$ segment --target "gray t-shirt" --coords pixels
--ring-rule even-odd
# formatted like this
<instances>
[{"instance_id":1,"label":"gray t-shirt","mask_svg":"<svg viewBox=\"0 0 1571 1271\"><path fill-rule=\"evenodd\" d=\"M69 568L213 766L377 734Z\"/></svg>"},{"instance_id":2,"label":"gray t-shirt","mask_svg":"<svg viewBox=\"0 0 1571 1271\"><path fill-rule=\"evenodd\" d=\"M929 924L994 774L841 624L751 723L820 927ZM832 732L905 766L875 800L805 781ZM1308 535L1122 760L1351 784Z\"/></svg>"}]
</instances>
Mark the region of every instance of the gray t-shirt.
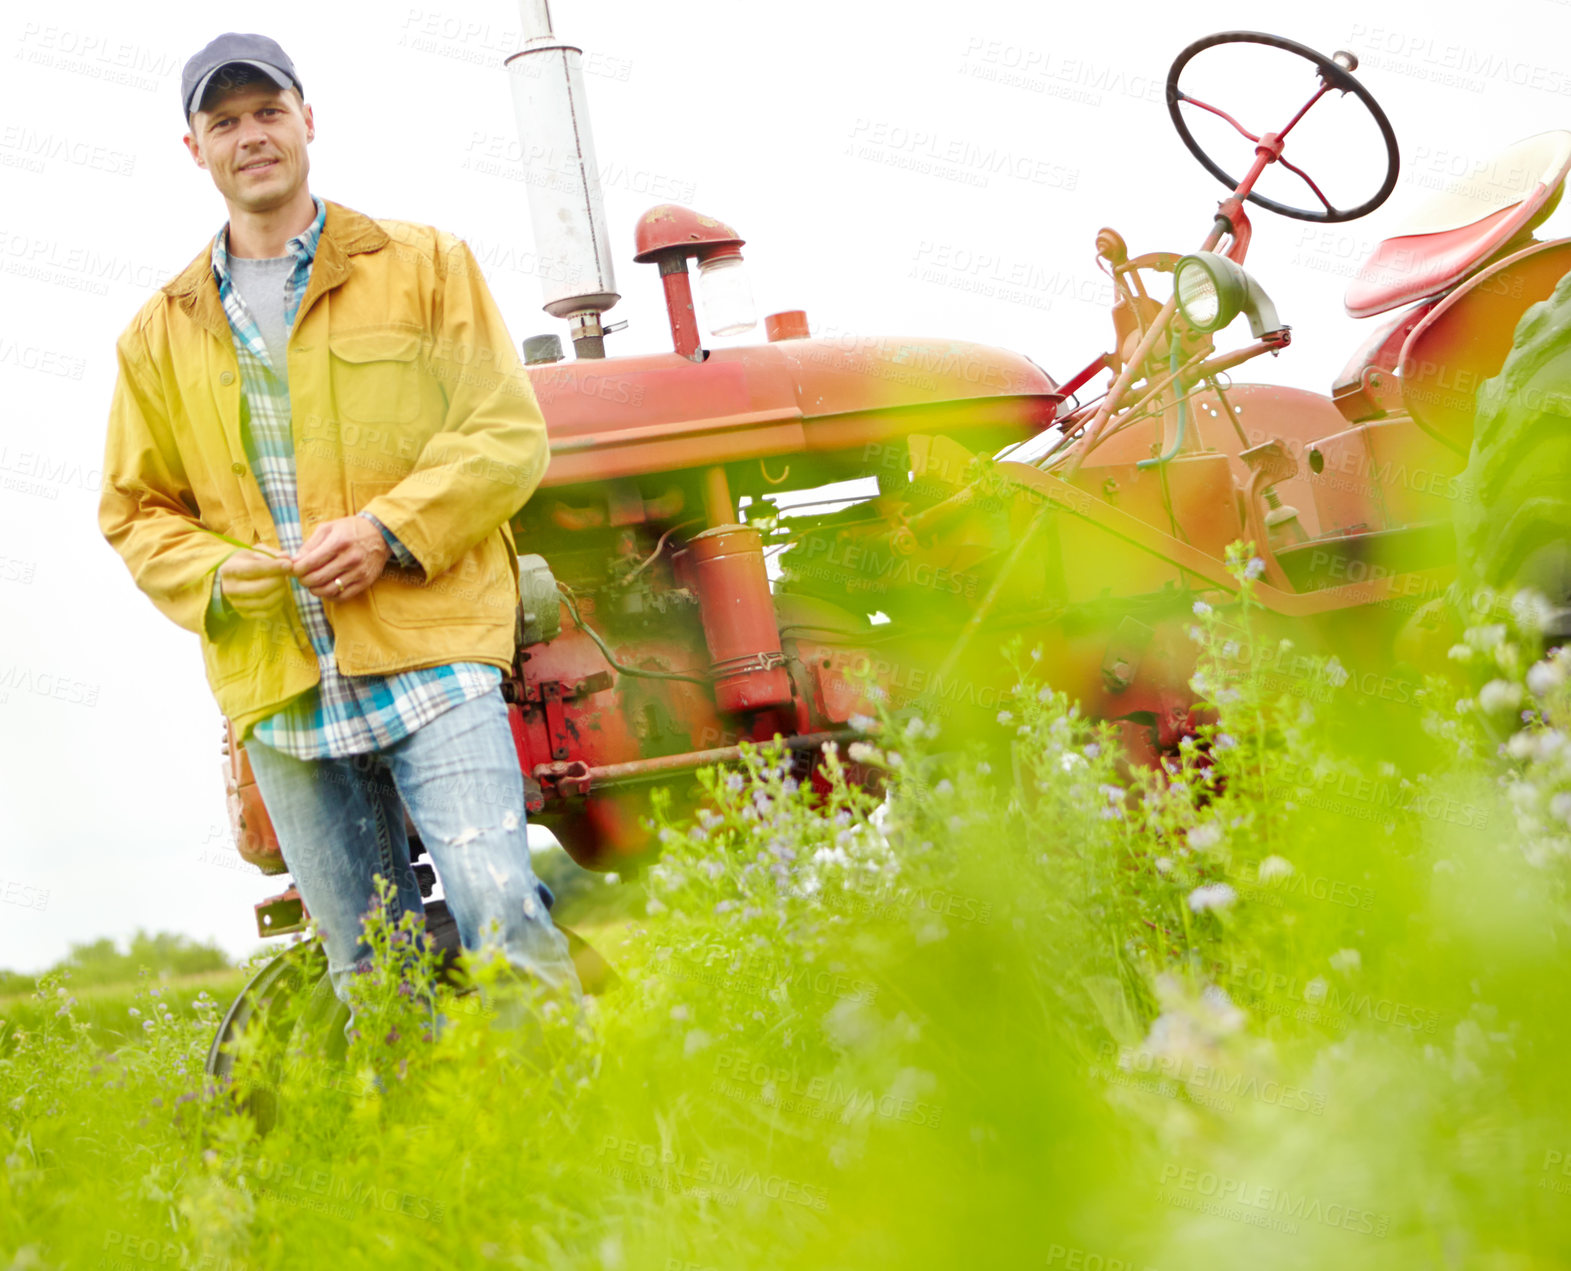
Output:
<instances>
[{"instance_id":1,"label":"gray t-shirt","mask_svg":"<svg viewBox=\"0 0 1571 1271\"><path fill-rule=\"evenodd\" d=\"M286 352L288 329L285 320L285 287L297 261L293 255L270 258L246 258L230 256L229 263L233 283L258 326L276 374L287 385L288 377Z\"/></svg>"}]
</instances>

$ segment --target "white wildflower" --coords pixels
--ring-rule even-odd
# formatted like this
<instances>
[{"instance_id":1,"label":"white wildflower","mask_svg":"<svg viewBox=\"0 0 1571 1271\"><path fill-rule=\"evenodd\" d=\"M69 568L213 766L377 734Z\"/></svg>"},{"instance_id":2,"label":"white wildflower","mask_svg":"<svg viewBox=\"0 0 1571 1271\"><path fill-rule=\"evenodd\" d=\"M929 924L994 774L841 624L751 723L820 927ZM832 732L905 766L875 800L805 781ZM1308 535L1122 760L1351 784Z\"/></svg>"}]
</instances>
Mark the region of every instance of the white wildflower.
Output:
<instances>
[{"instance_id":1,"label":"white wildflower","mask_svg":"<svg viewBox=\"0 0 1571 1271\"><path fill-rule=\"evenodd\" d=\"M1346 684L1350 677L1348 671L1334 655L1325 665L1324 674L1327 681L1335 687L1339 688Z\"/></svg>"},{"instance_id":2,"label":"white wildflower","mask_svg":"<svg viewBox=\"0 0 1571 1271\"><path fill-rule=\"evenodd\" d=\"M1537 734L1529 730L1522 730L1512 735L1506 744L1507 753L1513 758L1519 760L1524 760L1536 758L1538 754L1539 743Z\"/></svg>"},{"instance_id":3,"label":"white wildflower","mask_svg":"<svg viewBox=\"0 0 1571 1271\"><path fill-rule=\"evenodd\" d=\"M1265 572L1265 562L1259 557L1252 557L1245 566L1244 573L1246 577L1252 580L1257 579Z\"/></svg>"},{"instance_id":4,"label":"white wildflower","mask_svg":"<svg viewBox=\"0 0 1571 1271\"><path fill-rule=\"evenodd\" d=\"M1225 1036L1237 1032L1247 1021L1243 1011L1234 1004L1224 989L1211 983L1202 990L1201 999L1205 1020L1215 1032Z\"/></svg>"},{"instance_id":5,"label":"white wildflower","mask_svg":"<svg viewBox=\"0 0 1571 1271\"><path fill-rule=\"evenodd\" d=\"M1218 1042L1244 1026L1247 1018L1223 990L1213 985L1204 989L1198 998L1190 994L1180 981L1168 974L1158 975L1155 987L1163 1009L1152 1025L1140 1050L1150 1056L1159 1056L1184 1068L1213 1062ZM1121 1057L1120 1066L1128 1066Z\"/></svg>"},{"instance_id":6,"label":"white wildflower","mask_svg":"<svg viewBox=\"0 0 1571 1271\"><path fill-rule=\"evenodd\" d=\"M1268 883L1276 879L1291 876L1294 872L1294 867L1287 859L1279 855L1271 855L1261 860L1258 867L1257 874L1258 880L1263 883Z\"/></svg>"},{"instance_id":7,"label":"white wildflower","mask_svg":"<svg viewBox=\"0 0 1571 1271\"><path fill-rule=\"evenodd\" d=\"M858 731L867 732L875 728L877 721L872 717L862 714L852 714L847 722L851 728Z\"/></svg>"},{"instance_id":8,"label":"white wildflower","mask_svg":"<svg viewBox=\"0 0 1571 1271\"><path fill-rule=\"evenodd\" d=\"M1008 724L1013 722L1014 717L1011 711L1005 710L1000 710L996 717L996 721L1000 724Z\"/></svg>"},{"instance_id":9,"label":"white wildflower","mask_svg":"<svg viewBox=\"0 0 1571 1271\"><path fill-rule=\"evenodd\" d=\"M1521 849L1524 857L1528 864L1537 869L1543 869L1553 864L1557 858L1565 855L1563 841L1552 838L1535 837L1524 842Z\"/></svg>"},{"instance_id":10,"label":"white wildflower","mask_svg":"<svg viewBox=\"0 0 1571 1271\"><path fill-rule=\"evenodd\" d=\"M1519 625L1534 631L1542 631L1548 626L1555 613L1555 608L1545 596L1533 589L1523 589L1513 597L1510 606L1513 616Z\"/></svg>"},{"instance_id":11,"label":"white wildflower","mask_svg":"<svg viewBox=\"0 0 1571 1271\"><path fill-rule=\"evenodd\" d=\"M1494 678L1480 689L1477 700L1481 709L1488 713L1493 713L1516 710L1520 706L1522 699L1522 687L1514 682Z\"/></svg>"},{"instance_id":12,"label":"white wildflower","mask_svg":"<svg viewBox=\"0 0 1571 1271\"><path fill-rule=\"evenodd\" d=\"M1464 641L1475 649L1482 651L1491 651L1505 640L1508 631L1504 624L1489 624L1482 626L1471 628L1464 634Z\"/></svg>"},{"instance_id":13,"label":"white wildflower","mask_svg":"<svg viewBox=\"0 0 1571 1271\"><path fill-rule=\"evenodd\" d=\"M1351 974L1361 970L1361 956L1358 950L1353 948L1343 948L1329 958L1329 962L1333 969L1344 974Z\"/></svg>"},{"instance_id":14,"label":"white wildflower","mask_svg":"<svg viewBox=\"0 0 1571 1271\"><path fill-rule=\"evenodd\" d=\"M679 1004L670 1008L669 1015L672 1020L679 1021L685 1021L689 1018L690 1012L688 1006L684 1004Z\"/></svg>"},{"instance_id":15,"label":"white wildflower","mask_svg":"<svg viewBox=\"0 0 1571 1271\"><path fill-rule=\"evenodd\" d=\"M1212 608L1209 604L1202 600L1196 600L1193 602L1192 611L1195 616L1203 617L1212 613Z\"/></svg>"},{"instance_id":16,"label":"white wildflower","mask_svg":"<svg viewBox=\"0 0 1571 1271\"><path fill-rule=\"evenodd\" d=\"M1171 858L1164 856L1158 856L1153 863L1155 868L1159 874L1166 875L1172 870L1172 863Z\"/></svg>"},{"instance_id":17,"label":"white wildflower","mask_svg":"<svg viewBox=\"0 0 1571 1271\"><path fill-rule=\"evenodd\" d=\"M1214 910L1219 911L1229 908L1237 899L1236 891L1225 882L1199 886L1188 896L1188 906L1196 914Z\"/></svg>"},{"instance_id":18,"label":"white wildflower","mask_svg":"<svg viewBox=\"0 0 1571 1271\"><path fill-rule=\"evenodd\" d=\"M1186 843L1192 848L1199 850L1208 850L1216 847L1221 841L1221 830L1213 823L1206 823L1190 829L1186 834Z\"/></svg>"},{"instance_id":19,"label":"white wildflower","mask_svg":"<svg viewBox=\"0 0 1571 1271\"><path fill-rule=\"evenodd\" d=\"M1557 663L1541 661L1534 664L1529 670L1526 677L1527 688L1537 697L1543 697L1564 683L1565 675L1563 670Z\"/></svg>"}]
</instances>

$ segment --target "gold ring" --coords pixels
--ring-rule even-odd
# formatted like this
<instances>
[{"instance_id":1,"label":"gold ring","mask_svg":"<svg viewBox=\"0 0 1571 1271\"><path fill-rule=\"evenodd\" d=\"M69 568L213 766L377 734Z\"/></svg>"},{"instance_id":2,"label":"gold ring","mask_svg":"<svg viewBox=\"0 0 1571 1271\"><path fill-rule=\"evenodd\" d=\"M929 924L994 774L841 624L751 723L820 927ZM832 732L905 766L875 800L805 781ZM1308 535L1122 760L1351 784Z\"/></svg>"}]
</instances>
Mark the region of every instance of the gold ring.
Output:
<instances>
[{"instance_id":1,"label":"gold ring","mask_svg":"<svg viewBox=\"0 0 1571 1271\"><path fill-rule=\"evenodd\" d=\"M341 594L344 589L344 584L341 577L335 580L338 589L338 593Z\"/></svg>"}]
</instances>

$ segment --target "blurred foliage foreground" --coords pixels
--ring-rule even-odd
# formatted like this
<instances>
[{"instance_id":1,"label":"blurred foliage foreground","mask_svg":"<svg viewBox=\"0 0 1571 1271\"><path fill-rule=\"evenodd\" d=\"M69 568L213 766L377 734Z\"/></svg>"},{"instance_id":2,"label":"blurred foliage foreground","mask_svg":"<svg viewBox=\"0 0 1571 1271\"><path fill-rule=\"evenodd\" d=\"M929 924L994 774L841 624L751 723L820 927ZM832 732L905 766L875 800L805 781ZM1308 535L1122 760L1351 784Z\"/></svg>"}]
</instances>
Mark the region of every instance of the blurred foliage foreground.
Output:
<instances>
[{"instance_id":1,"label":"blurred foliage foreground","mask_svg":"<svg viewBox=\"0 0 1571 1271\"><path fill-rule=\"evenodd\" d=\"M1262 649L1248 601L1224 612L1196 602L1197 685L1216 720L1165 774L1127 768L1109 727L1082 719L1027 649L1015 653L1020 683L989 737L960 739L912 713L885 720L877 740L827 758L831 794L796 785L775 754L754 754L749 773L706 773L707 806L694 823L666 823L661 864L609 893L638 897L638 914L600 942L624 979L579 1016L547 1006L534 1027L501 1028L478 995L444 999L445 1028L422 1011L421 958L395 976L398 930L377 922L378 968L358 985L359 1015L344 1065L296 1062L268 1134L200 1073L220 1004L143 988L109 1045L81 1020L69 982L50 975L0 1029L0 1267L845 1268L1519 1268L1561 1266L1571 1250L1571 1019L1566 883L1571 855L1571 658L1534 659L1534 638L1505 624L1473 629L1452 652L1456 678L1401 686L1318 660L1284 693L1279 648ZM884 774L879 798L848 779L853 765Z\"/></svg>"}]
</instances>

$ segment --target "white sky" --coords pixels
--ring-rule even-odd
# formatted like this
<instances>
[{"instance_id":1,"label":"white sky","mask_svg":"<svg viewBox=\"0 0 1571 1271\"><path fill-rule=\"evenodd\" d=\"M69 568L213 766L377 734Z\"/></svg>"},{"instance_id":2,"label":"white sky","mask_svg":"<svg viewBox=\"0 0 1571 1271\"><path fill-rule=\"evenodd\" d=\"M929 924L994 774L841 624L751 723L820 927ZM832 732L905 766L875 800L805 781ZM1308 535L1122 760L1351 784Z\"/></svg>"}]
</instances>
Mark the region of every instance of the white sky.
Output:
<instances>
[{"instance_id":1,"label":"white sky","mask_svg":"<svg viewBox=\"0 0 1571 1271\"><path fill-rule=\"evenodd\" d=\"M669 348L655 270L630 263L634 218L654 203L680 200L737 226L762 312L805 307L816 332L959 337L1021 350L1062 380L1103 350L1110 334L1092 254L1098 227L1118 227L1134 252L1196 247L1222 189L1189 158L1167 121L1160 84L1182 46L1229 23L1191 6L1046 5L1009 0L934 3L555 0L557 33L581 45L623 301L608 319L632 322L611 344L621 354ZM225 218L220 199L180 146L179 73L183 60L220 30L211 4L23 3L0 22L0 288L0 967L34 970L64 955L70 943L144 928L186 932L241 953L256 944L251 903L277 888L231 858L219 763L220 716L204 681L196 639L163 619L96 530L97 487L116 336L151 290L191 259ZM475 247L516 339L565 326L542 315L503 56L517 49L517 12L504 0L376 6L278 1L262 15L224 20L274 35L292 54L316 113L312 189L370 214L429 222L465 235ZM1388 204L1363 222L1319 228L1257 212L1250 265L1294 330L1294 347L1253 376L1324 391L1366 330L1343 314L1339 295L1355 263L1446 175L1479 169L1514 139L1571 124L1570 7L1544 0L1475 5L1328 0L1249 18L1326 52L1349 47L1365 58L1359 75L1388 110L1402 147L1404 179ZM1279 125L1257 107L1283 83L1269 70L1226 88L1217 104L1262 127ZM1368 175L1320 145L1312 172L1330 182ZM986 166L998 152L1025 178Z\"/></svg>"}]
</instances>

